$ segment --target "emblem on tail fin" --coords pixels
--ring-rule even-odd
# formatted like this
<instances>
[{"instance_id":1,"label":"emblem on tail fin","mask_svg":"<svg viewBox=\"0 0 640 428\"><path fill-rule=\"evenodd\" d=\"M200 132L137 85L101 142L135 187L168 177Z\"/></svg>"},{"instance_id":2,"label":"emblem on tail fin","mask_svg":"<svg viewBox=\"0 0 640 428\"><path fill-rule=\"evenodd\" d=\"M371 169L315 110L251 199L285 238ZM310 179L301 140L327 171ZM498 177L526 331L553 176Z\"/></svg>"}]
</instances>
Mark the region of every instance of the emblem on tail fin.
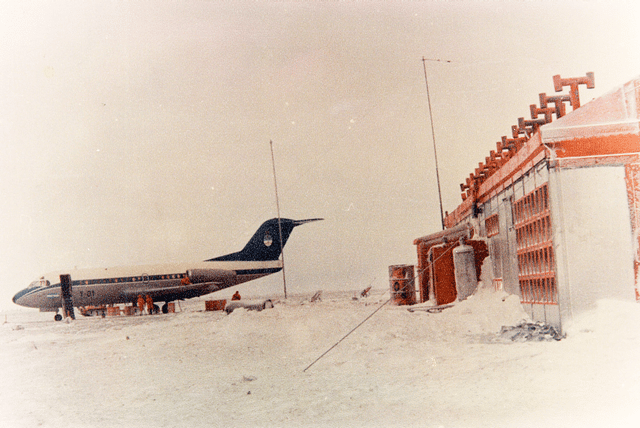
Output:
<instances>
[{"instance_id":1,"label":"emblem on tail fin","mask_svg":"<svg viewBox=\"0 0 640 428\"><path fill-rule=\"evenodd\" d=\"M269 247L272 245L273 241L273 240L269 232L267 232L264 237L264 241L263 241L265 246Z\"/></svg>"}]
</instances>

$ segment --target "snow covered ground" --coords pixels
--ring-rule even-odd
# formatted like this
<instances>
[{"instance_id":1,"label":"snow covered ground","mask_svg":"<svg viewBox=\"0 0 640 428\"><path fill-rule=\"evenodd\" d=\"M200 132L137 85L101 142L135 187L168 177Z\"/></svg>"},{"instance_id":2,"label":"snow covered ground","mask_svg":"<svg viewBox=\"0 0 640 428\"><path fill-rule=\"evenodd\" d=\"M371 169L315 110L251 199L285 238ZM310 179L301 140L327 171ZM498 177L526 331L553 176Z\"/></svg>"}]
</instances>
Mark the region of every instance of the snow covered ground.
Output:
<instances>
[{"instance_id":1,"label":"snow covered ground","mask_svg":"<svg viewBox=\"0 0 640 428\"><path fill-rule=\"evenodd\" d=\"M52 322L52 314L27 311L1 312L0 345L0 427L224 427L247 426L290 427L411 427L640 427L640 305L606 301L569 327L567 337L560 341L512 342L498 335L503 325L515 325L526 317L516 297L486 290L438 314L387 305L308 370L304 369L374 311L389 295L375 289L373 297L353 301L351 293L324 294L322 302L310 303L301 297L290 298L265 311L204 312L204 300L181 302L182 312L158 316L83 318L70 322Z\"/></svg>"}]
</instances>

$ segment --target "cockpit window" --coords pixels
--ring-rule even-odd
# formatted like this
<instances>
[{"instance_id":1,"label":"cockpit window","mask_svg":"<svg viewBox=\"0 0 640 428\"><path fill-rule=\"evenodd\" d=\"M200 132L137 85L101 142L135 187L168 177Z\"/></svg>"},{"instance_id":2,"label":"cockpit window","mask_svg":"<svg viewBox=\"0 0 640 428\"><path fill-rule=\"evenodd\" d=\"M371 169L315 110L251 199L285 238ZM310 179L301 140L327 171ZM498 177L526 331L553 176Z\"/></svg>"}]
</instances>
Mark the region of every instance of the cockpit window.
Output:
<instances>
[{"instance_id":1,"label":"cockpit window","mask_svg":"<svg viewBox=\"0 0 640 428\"><path fill-rule=\"evenodd\" d=\"M41 279L34 281L30 284L28 288L45 287L50 285L50 283L49 281L44 279L45 278L41 278Z\"/></svg>"}]
</instances>

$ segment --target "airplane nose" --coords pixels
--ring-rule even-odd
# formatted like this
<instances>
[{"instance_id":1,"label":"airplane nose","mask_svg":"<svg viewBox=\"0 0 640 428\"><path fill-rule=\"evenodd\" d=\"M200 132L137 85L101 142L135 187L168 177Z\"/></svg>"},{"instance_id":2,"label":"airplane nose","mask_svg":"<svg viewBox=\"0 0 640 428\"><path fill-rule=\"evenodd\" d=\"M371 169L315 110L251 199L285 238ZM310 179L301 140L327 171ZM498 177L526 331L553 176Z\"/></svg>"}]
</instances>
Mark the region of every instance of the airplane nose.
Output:
<instances>
[{"instance_id":1,"label":"airplane nose","mask_svg":"<svg viewBox=\"0 0 640 428\"><path fill-rule=\"evenodd\" d=\"M12 299L12 301L16 304L20 305L24 305L24 301L23 303L20 303L20 299L30 290L28 289L24 289L14 295Z\"/></svg>"}]
</instances>

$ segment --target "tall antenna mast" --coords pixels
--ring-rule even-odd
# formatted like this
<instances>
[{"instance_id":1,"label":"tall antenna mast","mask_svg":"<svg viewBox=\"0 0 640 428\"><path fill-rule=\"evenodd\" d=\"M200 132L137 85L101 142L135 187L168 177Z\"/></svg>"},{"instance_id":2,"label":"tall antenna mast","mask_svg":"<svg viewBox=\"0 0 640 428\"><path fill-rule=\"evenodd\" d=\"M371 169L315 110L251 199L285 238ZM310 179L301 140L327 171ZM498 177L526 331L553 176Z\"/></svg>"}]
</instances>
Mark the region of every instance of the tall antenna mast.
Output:
<instances>
[{"instance_id":1,"label":"tall antenna mast","mask_svg":"<svg viewBox=\"0 0 640 428\"><path fill-rule=\"evenodd\" d=\"M286 280L285 272L284 253L282 239L282 232L280 211L277 184L275 164L273 149L273 143L270 139L270 146L272 161L273 172L275 193L276 201L278 222L279 234L279 238L282 261L282 271L284 291L284 298L287 299L287 295Z\"/></svg>"},{"instance_id":2,"label":"tall antenna mast","mask_svg":"<svg viewBox=\"0 0 640 428\"><path fill-rule=\"evenodd\" d=\"M443 209L440 181L439 174L438 161L436 147L435 134L432 113L429 88L427 75L426 62L427 61L445 62L450 63L450 60L432 59L428 59L423 56L422 58L428 101L429 112L431 127L433 146L434 152L436 173L439 199L441 220L442 230L445 229Z\"/></svg>"}]
</instances>

